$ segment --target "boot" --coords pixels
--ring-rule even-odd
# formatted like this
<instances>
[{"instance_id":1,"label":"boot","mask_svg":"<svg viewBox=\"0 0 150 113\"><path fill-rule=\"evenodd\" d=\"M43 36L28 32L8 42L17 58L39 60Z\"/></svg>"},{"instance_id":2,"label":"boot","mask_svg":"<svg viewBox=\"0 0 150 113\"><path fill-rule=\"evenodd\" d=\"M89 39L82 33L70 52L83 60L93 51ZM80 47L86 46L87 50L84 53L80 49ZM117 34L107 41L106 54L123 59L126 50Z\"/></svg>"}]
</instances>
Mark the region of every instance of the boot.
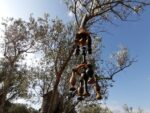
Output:
<instances>
[{"instance_id":1,"label":"boot","mask_svg":"<svg viewBox=\"0 0 150 113\"><path fill-rule=\"evenodd\" d=\"M76 83L76 77L74 76L76 76L74 71L73 71L70 79L69 82L71 86L70 89L70 91L75 91L77 89L74 87Z\"/></svg>"},{"instance_id":2,"label":"boot","mask_svg":"<svg viewBox=\"0 0 150 113\"><path fill-rule=\"evenodd\" d=\"M96 92L96 98L97 100L101 100L102 98L101 94L99 93L101 92Z\"/></svg>"},{"instance_id":3,"label":"boot","mask_svg":"<svg viewBox=\"0 0 150 113\"><path fill-rule=\"evenodd\" d=\"M83 91L84 91L83 87L79 87L78 90L78 96L82 96L83 95Z\"/></svg>"},{"instance_id":4,"label":"boot","mask_svg":"<svg viewBox=\"0 0 150 113\"><path fill-rule=\"evenodd\" d=\"M83 96L87 97L91 95L90 94L88 91L84 91Z\"/></svg>"},{"instance_id":5,"label":"boot","mask_svg":"<svg viewBox=\"0 0 150 113\"><path fill-rule=\"evenodd\" d=\"M78 98L76 98L80 101L84 100L83 95L83 89L84 91L83 87L79 87L78 90Z\"/></svg>"},{"instance_id":6,"label":"boot","mask_svg":"<svg viewBox=\"0 0 150 113\"><path fill-rule=\"evenodd\" d=\"M95 86L94 84L94 89L96 92L96 99L100 100L101 98L102 100L102 96L100 92L100 87L98 83L96 82Z\"/></svg>"}]
</instances>

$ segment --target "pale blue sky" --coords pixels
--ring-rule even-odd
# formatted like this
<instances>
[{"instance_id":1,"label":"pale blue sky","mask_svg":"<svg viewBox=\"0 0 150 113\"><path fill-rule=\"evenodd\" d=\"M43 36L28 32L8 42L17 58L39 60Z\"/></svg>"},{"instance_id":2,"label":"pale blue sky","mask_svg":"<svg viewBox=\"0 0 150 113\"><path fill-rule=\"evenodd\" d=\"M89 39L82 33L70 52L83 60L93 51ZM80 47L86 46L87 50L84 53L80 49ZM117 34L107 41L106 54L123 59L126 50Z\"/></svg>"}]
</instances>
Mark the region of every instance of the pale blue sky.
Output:
<instances>
[{"instance_id":1,"label":"pale blue sky","mask_svg":"<svg viewBox=\"0 0 150 113\"><path fill-rule=\"evenodd\" d=\"M146 8L146 9L136 22L115 22L119 25L118 26L114 26L110 24L106 25L107 30L111 33L111 35L106 33L102 34L103 40L105 47L103 51L104 51L105 55L108 55L108 58L110 53L115 51L120 44L121 44L129 48L129 49L131 56L135 57L138 61L129 68L122 72L118 74L115 78L116 81L113 88L110 88L109 95L109 99L105 102L112 105L115 104L123 106L121 105L127 104L134 107L141 107L146 109L150 108L150 100L149 102L150 96L150 59L149 61L150 55L149 51L150 49L150 44L149 46L150 40L150 8ZM0 0L0 18L3 17L8 17L21 18L28 19L29 15L32 13L36 16L41 16L45 13L49 13L52 18L57 16L64 20L64 21L68 21L72 18L68 16L68 11L65 7L61 0Z\"/></svg>"}]
</instances>

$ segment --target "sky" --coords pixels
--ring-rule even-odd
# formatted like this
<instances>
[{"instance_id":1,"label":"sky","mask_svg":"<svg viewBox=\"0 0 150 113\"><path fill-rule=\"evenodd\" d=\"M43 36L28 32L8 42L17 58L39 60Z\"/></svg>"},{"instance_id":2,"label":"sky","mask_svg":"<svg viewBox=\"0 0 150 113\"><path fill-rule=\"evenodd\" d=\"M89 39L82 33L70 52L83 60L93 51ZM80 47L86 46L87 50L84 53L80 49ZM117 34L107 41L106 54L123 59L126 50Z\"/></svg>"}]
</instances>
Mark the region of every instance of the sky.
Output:
<instances>
[{"instance_id":1,"label":"sky","mask_svg":"<svg viewBox=\"0 0 150 113\"><path fill-rule=\"evenodd\" d=\"M137 59L137 62L132 65L132 66L121 72L113 79L117 82L115 82L113 87L109 89L109 97L107 101L105 103L113 110L120 110L124 104L128 104L128 105L133 107L136 108L140 107L144 109L146 113L150 113L150 100L149 102L150 96L150 59L149 61L150 55L149 51L150 49L150 44L149 46L150 40L150 6L149 8L145 8L144 12L139 16L141 17L137 17L138 20L134 22L129 21L125 22L116 22L117 26L109 24L107 24L106 29L108 30L109 34L108 33L104 33L102 34L104 47L103 51L104 55L109 57L109 54L116 51L119 45L123 45L129 49L130 54L132 57ZM49 13L52 18L56 17L56 16L60 18L65 21L68 21L72 19L72 15L67 9L61 0L0 0L0 18L5 17L3 18L10 17L27 19L32 12L34 16L40 17L45 13ZM120 113L120 111L117 112Z\"/></svg>"}]
</instances>

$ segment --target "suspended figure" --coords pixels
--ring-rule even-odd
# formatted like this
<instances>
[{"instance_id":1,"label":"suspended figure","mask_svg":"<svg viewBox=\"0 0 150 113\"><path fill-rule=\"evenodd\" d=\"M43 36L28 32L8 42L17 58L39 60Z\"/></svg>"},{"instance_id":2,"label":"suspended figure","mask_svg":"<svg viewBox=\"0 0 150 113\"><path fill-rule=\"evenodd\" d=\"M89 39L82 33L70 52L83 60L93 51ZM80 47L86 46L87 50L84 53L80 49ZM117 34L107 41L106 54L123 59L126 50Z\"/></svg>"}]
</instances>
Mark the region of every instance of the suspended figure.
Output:
<instances>
[{"instance_id":1,"label":"suspended figure","mask_svg":"<svg viewBox=\"0 0 150 113\"><path fill-rule=\"evenodd\" d=\"M71 88L70 86L70 91L75 91L77 90L77 93L79 97L78 96L78 100L83 100L83 96L85 97L90 96L90 92L89 94L87 85L89 84L93 85L94 89L96 93L96 99L102 99L102 97L100 91L100 87L97 80L96 76L94 74L94 70L92 65L90 64L82 63L84 64L80 64L75 67L72 71L72 73L69 83L70 81ZM80 84L78 88L76 90L75 86L76 82L76 78L78 74L80 78Z\"/></svg>"},{"instance_id":2,"label":"suspended figure","mask_svg":"<svg viewBox=\"0 0 150 113\"><path fill-rule=\"evenodd\" d=\"M92 54L92 50L91 46L92 42L89 32L86 31L85 28L82 27L78 30L80 31L76 34L75 41L76 49L75 50L75 54L77 57L80 53L80 47L85 48L87 48L88 53L91 54Z\"/></svg>"},{"instance_id":3,"label":"suspended figure","mask_svg":"<svg viewBox=\"0 0 150 113\"><path fill-rule=\"evenodd\" d=\"M83 96L85 97L90 96L90 93L88 91L88 84L92 84L93 85L96 92L96 98L98 99L102 99L102 97L100 91L100 86L98 84L96 77L94 75L94 70L92 65L91 64L87 64L86 57L87 52L89 53L87 54L92 54L92 50L91 46L92 42L89 32L86 31L85 28L82 27L78 30L80 31L76 34L75 41L76 48L75 49L75 54L77 57L80 53L80 48L82 48L82 50L83 62L75 67L75 68L72 69L72 73L69 83L70 81L71 88L70 86L70 91L77 91L78 96L79 96L78 100L82 100L84 99ZM76 80L77 75L79 75L80 79L79 81L80 83L78 88L77 89L75 88Z\"/></svg>"}]
</instances>

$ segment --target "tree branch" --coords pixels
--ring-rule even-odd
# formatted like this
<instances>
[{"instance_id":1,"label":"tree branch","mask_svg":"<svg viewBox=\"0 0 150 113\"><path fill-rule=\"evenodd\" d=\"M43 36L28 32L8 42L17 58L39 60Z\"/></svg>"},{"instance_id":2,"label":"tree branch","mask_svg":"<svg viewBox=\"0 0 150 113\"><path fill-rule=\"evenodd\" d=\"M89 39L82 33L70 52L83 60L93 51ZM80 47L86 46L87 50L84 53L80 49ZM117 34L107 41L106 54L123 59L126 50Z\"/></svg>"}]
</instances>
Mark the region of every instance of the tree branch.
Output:
<instances>
[{"instance_id":1,"label":"tree branch","mask_svg":"<svg viewBox=\"0 0 150 113\"><path fill-rule=\"evenodd\" d=\"M56 90L60 81L61 76L63 72L68 64L73 54L75 47L73 46L70 53L69 54L67 59L63 64L59 71L58 72L56 76L56 80L54 86L54 90Z\"/></svg>"},{"instance_id":2,"label":"tree branch","mask_svg":"<svg viewBox=\"0 0 150 113\"><path fill-rule=\"evenodd\" d=\"M77 16L77 1L74 0L74 5L75 3L74 9L74 13L77 24L78 28L79 26L79 22Z\"/></svg>"},{"instance_id":3,"label":"tree branch","mask_svg":"<svg viewBox=\"0 0 150 113\"><path fill-rule=\"evenodd\" d=\"M135 62L137 61L133 60L131 61L126 65L122 67L121 67L115 71L111 73L108 77L103 77L99 79L101 80L113 80L114 76L118 73L122 71L126 68L131 66L134 62Z\"/></svg>"}]
</instances>

